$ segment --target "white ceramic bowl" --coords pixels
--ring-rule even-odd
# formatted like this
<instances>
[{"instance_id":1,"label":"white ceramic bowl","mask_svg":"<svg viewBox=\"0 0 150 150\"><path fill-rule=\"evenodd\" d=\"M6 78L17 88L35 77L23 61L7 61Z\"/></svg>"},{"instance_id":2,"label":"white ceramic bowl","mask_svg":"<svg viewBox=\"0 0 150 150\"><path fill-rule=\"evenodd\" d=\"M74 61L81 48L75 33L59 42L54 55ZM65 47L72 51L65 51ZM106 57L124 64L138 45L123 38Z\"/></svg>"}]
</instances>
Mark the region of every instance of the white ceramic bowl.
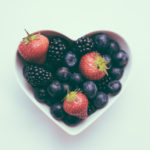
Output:
<instances>
[{"instance_id":1,"label":"white ceramic bowl","mask_svg":"<svg viewBox=\"0 0 150 150\"><path fill-rule=\"evenodd\" d=\"M39 103L35 98L33 92L33 90L29 84L28 84L23 76L22 70L23 66L23 61L18 57L18 53L16 51L15 58L15 73L17 81L21 88L24 92L37 107L50 119L57 125L69 134L72 135L76 135L83 131L84 130L100 117L115 101L121 99L121 95L126 87L127 83L127 79L130 71L131 69L131 60L132 60L131 56L131 52L129 47L126 41L119 35L113 32L107 31L98 31L87 34L86 36L101 32L101 33L105 33L112 39L116 40L119 44L120 48L124 50L128 53L129 57L129 60L124 72L123 76L120 81L121 81L122 85L122 89L120 93L116 96L109 98L109 101L107 105L102 109L100 109L91 115L86 119L76 126L72 127L70 127L64 124L63 122L55 120L51 114L50 113L49 107L47 105ZM57 35L64 37L69 41L73 41L62 34L61 34L57 32L48 30L43 30L45 31L40 31L35 33L42 33L42 34L50 36ZM19 45L19 40L18 43Z\"/></svg>"}]
</instances>

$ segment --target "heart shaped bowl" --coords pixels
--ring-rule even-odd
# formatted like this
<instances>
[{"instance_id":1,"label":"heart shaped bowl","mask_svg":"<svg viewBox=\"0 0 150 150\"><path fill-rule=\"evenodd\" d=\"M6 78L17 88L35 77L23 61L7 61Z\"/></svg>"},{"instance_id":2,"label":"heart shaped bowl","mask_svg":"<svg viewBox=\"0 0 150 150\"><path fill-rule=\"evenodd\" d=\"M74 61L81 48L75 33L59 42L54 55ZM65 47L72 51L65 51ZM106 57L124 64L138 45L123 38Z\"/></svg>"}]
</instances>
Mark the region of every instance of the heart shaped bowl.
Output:
<instances>
[{"instance_id":1,"label":"heart shaped bowl","mask_svg":"<svg viewBox=\"0 0 150 150\"><path fill-rule=\"evenodd\" d=\"M57 125L66 132L71 135L76 135L83 131L84 130L94 122L107 110L112 106L117 99L119 100L119 96L121 100L121 95L126 87L127 83L128 76L131 69L131 59L132 61L131 52L129 46L125 40L122 37L116 33L109 31L94 31L96 32L92 32L84 36L90 36L97 33L104 33L108 35L108 37L118 42L121 49L125 50L128 54L129 55L129 59L128 63L125 68L125 70L123 76L120 81L122 84L122 88L119 94L113 97L110 97L109 100L108 104L102 109L97 110L96 112L91 115L86 119L79 124L75 126L72 127L68 126L62 122L54 119L50 112L50 108L47 105L39 103L34 96L33 90L31 86L28 84L23 76L22 70L24 63L22 59L18 56L18 52L16 52L15 57L15 65L14 69L16 78L18 83L23 91L36 106L50 119ZM69 42L73 42L74 41L70 39L64 35L60 33L54 31L46 30L42 30L44 31L39 31L35 33L40 33L47 36L51 37L52 36L60 36L64 38ZM18 43L19 45L19 40Z\"/></svg>"}]
</instances>

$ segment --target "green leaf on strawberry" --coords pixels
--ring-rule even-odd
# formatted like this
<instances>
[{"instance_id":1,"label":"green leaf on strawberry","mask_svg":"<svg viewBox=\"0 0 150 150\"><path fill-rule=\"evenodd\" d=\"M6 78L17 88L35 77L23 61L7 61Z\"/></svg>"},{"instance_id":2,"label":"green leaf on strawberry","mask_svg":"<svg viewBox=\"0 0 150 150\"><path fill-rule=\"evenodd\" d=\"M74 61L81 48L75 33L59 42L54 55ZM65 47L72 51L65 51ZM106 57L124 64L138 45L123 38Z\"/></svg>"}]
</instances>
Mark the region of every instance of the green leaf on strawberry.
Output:
<instances>
[{"instance_id":1,"label":"green leaf on strawberry","mask_svg":"<svg viewBox=\"0 0 150 150\"><path fill-rule=\"evenodd\" d=\"M108 69L107 64L110 62L106 61L105 60L105 59L98 54L99 55L95 56L95 60L94 65L97 67L100 72L106 72L104 73L108 75L107 70Z\"/></svg>"}]
</instances>

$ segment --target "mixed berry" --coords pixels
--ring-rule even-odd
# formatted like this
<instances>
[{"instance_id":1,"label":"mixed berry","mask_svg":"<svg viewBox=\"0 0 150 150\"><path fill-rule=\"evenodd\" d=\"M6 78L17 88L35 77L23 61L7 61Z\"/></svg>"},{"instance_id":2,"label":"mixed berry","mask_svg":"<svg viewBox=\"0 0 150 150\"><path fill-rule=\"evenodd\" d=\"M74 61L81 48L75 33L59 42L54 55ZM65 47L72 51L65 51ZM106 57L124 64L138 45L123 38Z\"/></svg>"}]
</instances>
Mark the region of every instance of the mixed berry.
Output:
<instances>
[{"instance_id":1,"label":"mixed berry","mask_svg":"<svg viewBox=\"0 0 150 150\"><path fill-rule=\"evenodd\" d=\"M128 55L124 50L120 49L119 43L109 38L108 34L100 33L94 34L91 36L86 37L82 37L75 41L69 42L63 38L59 36L54 36L48 37L44 35L40 34L30 34L27 32L28 36L23 39L18 48L18 53L20 54L21 58L25 60L25 64L23 68L23 74L27 82L33 87L35 96L38 102L48 105L50 108L50 112L55 119L63 121L66 125L72 126L76 125L98 110L104 108L109 102L110 97L117 95L120 91L122 86L120 80L124 72L124 69L129 59Z\"/></svg>"}]
</instances>

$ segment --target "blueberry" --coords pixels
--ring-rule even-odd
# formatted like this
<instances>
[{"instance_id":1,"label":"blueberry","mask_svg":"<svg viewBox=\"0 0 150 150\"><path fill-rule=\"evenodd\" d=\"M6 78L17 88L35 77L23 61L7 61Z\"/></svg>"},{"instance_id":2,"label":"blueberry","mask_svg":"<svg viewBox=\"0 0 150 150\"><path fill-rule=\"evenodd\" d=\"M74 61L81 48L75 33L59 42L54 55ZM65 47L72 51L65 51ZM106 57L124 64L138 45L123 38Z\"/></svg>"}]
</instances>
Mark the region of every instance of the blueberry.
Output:
<instances>
[{"instance_id":1,"label":"blueberry","mask_svg":"<svg viewBox=\"0 0 150 150\"><path fill-rule=\"evenodd\" d=\"M63 109L63 107L61 103L57 103L51 106L51 113L54 117L55 118L59 120L60 120L64 117L65 113Z\"/></svg>"},{"instance_id":2,"label":"blueberry","mask_svg":"<svg viewBox=\"0 0 150 150\"><path fill-rule=\"evenodd\" d=\"M107 65L107 66L109 69L112 65L111 61L111 57L109 55L105 54L104 56L103 54L103 59L104 57L105 61L109 62Z\"/></svg>"},{"instance_id":3,"label":"blueberry","mask_svg":"<svg viewBox=\"0 0 150 150\"><path fill-rule=\"evenodd\" d=\"M62 67L58 69L56 73L57 76L60 81L64 81L65 82L69 80L71 74L69 70L67 69L69 68L63 67Z\"/></svg>"},{"instance_id":4,"label":"blueberry","mask_svg":"<svg viewBox=\"0 0 150 150\"><path fill-rule=\"evenodd\" d=\"M125 51L121 50L120 51L114 54L113 57L113 61L114 65L119 67L123 67L127 64L128 60L128 55Z\"/></svg>"},{"instance_id":5,"label":"blueberry","mask_svg":"<svg viewBox=\"0 0 150 150\"><path fill-rule=\"evenodd\" d=\"M72 88L70 84L68 83L63 83L62 85L65 91L66 89L66 92L68 88L70 92L71 90L72 92Z\"/></svg>"},{"instance_id":6,"label":"blueberry","mask_svg":"<svg viewBox=\"0 0 150 150\"><path fill-rule=\"evenodd\" d=\"M69 83L64 83L62 84L63 88L63 91L64 95L63 93L64 97L67 95L68 90L71 91L73 91L73 89L70 85Z\"/></svg>"},{"instance_id":7,"label":"blueberry","mask_svg":"<svg viewBox=\"0 0 150 150\"><path fill-rule=\"evenodd\" d=\"M83 83L83 91L86 96L90 99L94 98L96 96L97 92L97 88L96 84L92 81L87 81Z\"/></svg>"},{"instance_id":8,"label":"blueberry","mask_svg":"<svg viewBox=\"0 0 150 150\"><path fill-rule=\"evenodd\" d=\"M77 64L77 57L75 53L74 55L74 53L70 51L66 54L65 58L64 62L65 60L65 65L70 68L72 68L76 66Z\"/></svg>"},{"instance_id":9,"label":"blueberry","mask_svg":"<svg viewBox=\"0 0 150 150\"><path fill-rule=\"evenodd\" d=\"M107 53L110 55L112 55L118 52L120 49L119 45L116 41L112 40L110 42L109 48L107 49Z\"/></svg>"},{"instance_id":10,"label":"blueberry","mask_svg":"<svg viewBox=\"0 0 150 150\"><path fill-rule=\"evenodd\" d=\"M99 108L103 108L108 102L108 97L105 93L101 92L98 92L97 96L96 97L93 101L94 106L99 109Z\"/></svg>"},{"instance_id":11,"label":"blueberry","mask_svg":"<svg viewBox=\"0 0 150 150\"><path fill-rule=\"evenodd\" d=\"M117 80L118 80L122 77L123 73L123 69L121 68L111 68L110 73L110 74L112 78L112 79Z\"/></svg>"},{"instance_id":12,"label":"blueberry","mask_svg":"<svg viewBox=\"0 0 150 150\"><path fill-rule=\"evenodd\" d=\"M95 47L99 50L97 51L104 52L105 54L107 47L108 49L109 43L109 39L107 35L103 33L100 33L96 35L95 34L94 39Z\"/></svg>"},{"instance_id":13,"label":"blueberry","mask_svg":"<svg viewBox=\"0 0 150 150\"><path fill-rule=\"evenodd\" d=\"M70 82L72 85L77 87L81 85L83 81L83 78L81 74L79 73L73 72L75 73L72 73L70 78Z\"/></svg>"},{"instance_id":14,"label":"blueberry","mask_svg":"<svg viewBox=\"0 0 150 150\"><path fill-rule=\"evenodd\" d=\"M53 98L59 98L57 97L61 98L63 93L63 88L62 84L58 81L52 81L48 87L48 90L47 88L49 95Z\"/></svg>"},{"instance_id":15,"label":"blueberry","mask_svg":"<svg viewBox=\"0 0 150 150\"><path fill-rule=\"evenodd\" d=\"M63 117L63 122L68 125L70 126L74 126L78 124L83 120L77 117L73 116L72 116L66 113L64 119Z\"/></svg>"},{"instance_id":16,"label":"blueberry","mask_svg":"<svg viewBox=\"0 0 150 150\"><path fill-rule=\"evenodd\" d=\"M114 81L109 82L108 87L108 93L113 96L117 95L120 91L122 86L121 84L118 80L114 80Z\"/></svg>"}]
</instances>

